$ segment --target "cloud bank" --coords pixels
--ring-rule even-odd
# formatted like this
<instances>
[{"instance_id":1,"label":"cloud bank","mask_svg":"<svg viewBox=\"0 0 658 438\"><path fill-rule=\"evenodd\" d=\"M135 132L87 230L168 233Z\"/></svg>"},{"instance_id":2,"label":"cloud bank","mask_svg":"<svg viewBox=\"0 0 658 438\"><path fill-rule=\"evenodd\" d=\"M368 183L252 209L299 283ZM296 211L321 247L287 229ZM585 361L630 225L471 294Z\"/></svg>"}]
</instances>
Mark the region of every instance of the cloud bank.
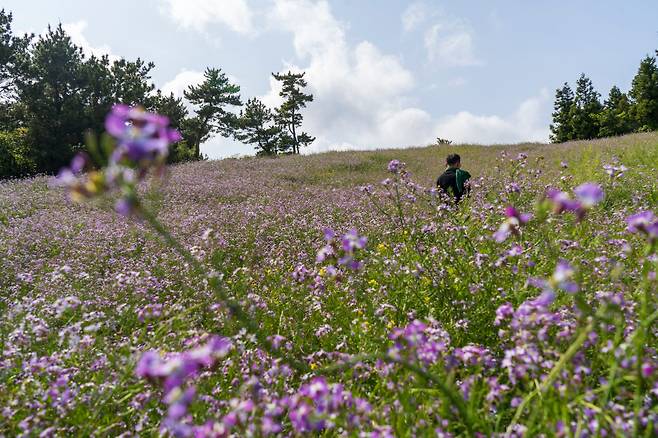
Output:
<instances>
[{"instance_id":1,"label":"cloud bank","mask_svg":"<svg viewBox=\"0 0 658 438\"><path fill-rule=\"evenodd\" d=\"M262 17L261 28L289 33L296 59L283 61L281 70L305 71L309 90L315 99L306 109L303 129L318 138L305 152L313 152L340 149L370 149L430 144L439 136L458 142L483 143L503 143L527 141L548 141L546 121L551 108L548 93L544 90L520 103L516 111L506 115L477 114L464 110L439 118L419 107L414 96L417 86L413 72L406 68L398 56L384 52L374 43L366 40L353 42L347 38L348 27L333 15L329 2L325 0L270 0L264 9L255 12L245 0L221 1L227 8L220 8L217 0L162 0L175 21L183 27L202 33L210 23L222 23L229 30L244 34L253 33L255 26L253 17ZM421 33L428 61L442 68L467 68L484 64L476 55L474 32L467 22L430 8L424 3L416 2L405 10L400 19L403 31ZM179 96L187 85L200 81L201 73L185 69L162 88ZM270 77L269 89L261 98L270 108L280 104L279 84ZM216 139L208 153L221 156L221 140ZM190 3L201 7L196 11ZM466 82L458 77L460 86Z\"/></svg>"}]
</instances>

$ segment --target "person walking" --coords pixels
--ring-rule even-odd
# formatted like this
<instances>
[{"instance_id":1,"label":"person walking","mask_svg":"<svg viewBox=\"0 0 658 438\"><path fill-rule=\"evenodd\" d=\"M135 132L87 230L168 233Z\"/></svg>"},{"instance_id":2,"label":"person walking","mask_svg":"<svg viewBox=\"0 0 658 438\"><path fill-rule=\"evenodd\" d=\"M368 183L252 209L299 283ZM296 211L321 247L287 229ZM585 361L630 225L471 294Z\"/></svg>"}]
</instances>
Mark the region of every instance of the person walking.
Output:
<instances>
[{"instance_id":1,"label":"person walking","mask_svg":"<svg viewBox=\"0 0 658 438\"><path fill-rule=\"evenodd\" d=\"M465 170L461 169L461 157L457 154L449 154L446 159L446 169L444 173L440 175L437 181L437 185L442 191L455 199L455 202L459 202L464 195L469 193L470 189L467 183L471 176L470 173Z\"/></svg>"}]
</instances>

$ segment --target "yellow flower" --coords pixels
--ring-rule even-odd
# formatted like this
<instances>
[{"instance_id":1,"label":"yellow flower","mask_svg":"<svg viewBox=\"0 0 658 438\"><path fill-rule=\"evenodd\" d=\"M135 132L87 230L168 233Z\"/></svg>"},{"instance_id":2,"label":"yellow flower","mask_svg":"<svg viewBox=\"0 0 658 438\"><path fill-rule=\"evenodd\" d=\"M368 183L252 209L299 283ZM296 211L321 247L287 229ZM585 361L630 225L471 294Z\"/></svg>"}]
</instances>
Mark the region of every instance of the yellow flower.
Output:
<instances>
[{"instance_id":1,"label":"yellow flower","mask_svg":"<svg viewBox=\"0 0 658 438\"><path fill-rule=\"evenodd\" d=\"M395 323L392 319L387 325L388 330L389 329L393 329L391 328L395 327Z\"/></svg>"},{"instance_id":2,"label":"yellow flower","mask_svg":"<svg viewBox=\"0 0 658 438\"><path fill-rule=\"evenodd\" d=\"M378 253L380 253L384 252L387 248L386 244L382 243L379 243L376 248Z\"/></svg>"},{"instance_id":3,"label":"yellow flower","mask_svg":"<svg viewBox=\"0 0 658 438\"><path fill-rule=\"evenodd\" d=\"M310 366L311 370L314 370L318 368L318 365L315 363L311 363Z\"/></svg>"},{"instance_id":4,"label":"yellow flower","mask_svg":"<svg viewBox=\"0 0 658 438\"><path fill-rule=\"evenodd\" d=\"M373 287L377 287L379 285L377 281L375 279L371 279L368 283L369 285Z\"/></svg>"},{"instance_id":5,"label":"yellow flower","mask_svg":"<svg viewBox=\"0 0 658 438\"><path fill-rule=\"evenodd\" d=\"M320 269L318 273L320 275L318 276L324 277L326 274L326 267L325 269L324 267Z\"/></svg>"}]
</instances>

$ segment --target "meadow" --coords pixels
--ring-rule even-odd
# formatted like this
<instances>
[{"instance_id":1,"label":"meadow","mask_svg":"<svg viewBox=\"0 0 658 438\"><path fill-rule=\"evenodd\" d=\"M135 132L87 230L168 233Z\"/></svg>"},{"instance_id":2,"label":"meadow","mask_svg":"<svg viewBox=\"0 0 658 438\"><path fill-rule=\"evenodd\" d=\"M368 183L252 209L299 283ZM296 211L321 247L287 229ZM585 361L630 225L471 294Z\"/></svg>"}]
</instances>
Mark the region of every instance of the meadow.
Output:
<instances>
[{"instance_id":1,"label":"meadow","mask_svg":"<svg viewBox=\"0 0 658 438\"><path fill-rule=\"evenodd\" d=\"M201 162L169 166L164 177L139 185L140 205L153 216L126 217L113 212L114 194L76 203L48 177L0 182L0 436L344 436L656 436L658 432L658 281L658 133L550 145L434 146L405 149ZM473 177L471 195L456 207L432 190L448 153L456 151Z\"/></svg>"}]
</instances>

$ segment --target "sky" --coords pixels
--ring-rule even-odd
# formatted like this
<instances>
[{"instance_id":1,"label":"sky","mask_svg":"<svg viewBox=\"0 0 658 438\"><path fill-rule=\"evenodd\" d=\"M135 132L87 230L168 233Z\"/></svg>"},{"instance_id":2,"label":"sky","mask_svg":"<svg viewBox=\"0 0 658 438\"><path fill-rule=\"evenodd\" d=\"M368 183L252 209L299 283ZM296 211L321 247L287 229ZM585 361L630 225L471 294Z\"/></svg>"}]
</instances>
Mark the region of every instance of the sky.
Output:
<instances>
[{"instance_id":1,"label":"sky","mask_svg":"<svg viewBox=\"0 0 658 438\"><path fill-rule=\"evenodd\" d=\"M14 31L39 33L61 22L74 41L87 52L131 59L139 57L156 63L152 78L158 87L179 97L187 86L201 82L205 67L220 68L241 87L242 100L257 96L272 108L280 104L279 90L270 72L305 71L309 89L314 96L305 113L304 130L317 138L304 152L417 146L431 144L438 136L459 143L493 144L548 140L554 91L566 81L572 83L585 71L604 98L613 84L627 91L641 59L658 49L658 3L654 0L619 1L595 0L566 1L488 0L436 1L360 0L3 0L1 7L14 13ZM217 136L201 147L210 158L252 154L252 147Z\"/></svg>"}]
</instances>

